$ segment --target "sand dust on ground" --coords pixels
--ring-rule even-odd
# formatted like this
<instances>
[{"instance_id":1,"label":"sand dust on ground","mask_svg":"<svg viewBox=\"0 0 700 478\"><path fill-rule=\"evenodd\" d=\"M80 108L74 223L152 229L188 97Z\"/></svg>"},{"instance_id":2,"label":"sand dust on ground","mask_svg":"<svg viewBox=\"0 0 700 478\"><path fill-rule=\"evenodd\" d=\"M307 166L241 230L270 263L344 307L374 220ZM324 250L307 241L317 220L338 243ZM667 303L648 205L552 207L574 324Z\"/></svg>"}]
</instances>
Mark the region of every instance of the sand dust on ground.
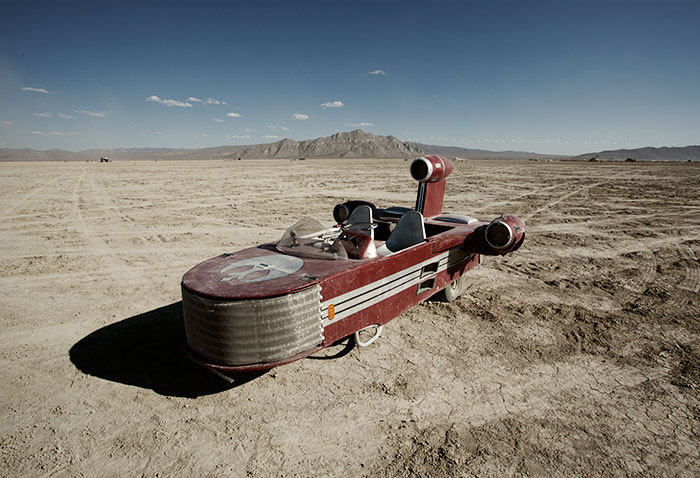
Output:
<instances>
[{"instance_id":1,"label":"sand dust on ground","mask_svg":"<svg viewBox=\"0 0 700 478\"><path fill-rule=\"evenodd\" d=\"M183 334L179 282L184 271L207 258L280 237L285 228L305 214L330 225L332 206L348 198L368 199L382 205L413 206L416 187L403 160L262 161L184 161L89 163L0 163L0 475L7 476L184 475L188 476L431 475L700 475L700 165L482 161L460 161L448 182L445 209L490 219L505 211L522 216L529 226L526 242L517 253L503 258L484 257L482 265L470 274L466 296L451 304L428 301L389 323L375 345L334 357L310 357L231 386L189 362L182 354Z\"/></svg>"}]
</instances>

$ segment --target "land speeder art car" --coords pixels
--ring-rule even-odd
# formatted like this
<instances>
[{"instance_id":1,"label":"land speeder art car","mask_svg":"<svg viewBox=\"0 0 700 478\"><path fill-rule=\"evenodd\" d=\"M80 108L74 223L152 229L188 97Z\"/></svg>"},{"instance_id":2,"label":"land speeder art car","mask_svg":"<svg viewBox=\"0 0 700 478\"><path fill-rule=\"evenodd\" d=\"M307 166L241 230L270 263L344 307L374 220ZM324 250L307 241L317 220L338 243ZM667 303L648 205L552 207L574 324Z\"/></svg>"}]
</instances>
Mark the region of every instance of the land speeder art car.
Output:
<instances>
[{"instance_id":1,"label":"land speeder art car","mask_svg":"<svg viewBox=\"0 0 700 478\"><path fill-rule=\"evenodd\" d=\"M260 245L209 259L188 271L182 279L183 308L188 354L193 360L217 373L264 370L302 358L353 334L361 346L376 339L383 325L411 307L439 293L448 301L456 299L462 291L462 275L479 264L481 254L502 255L518 249L525 238L525 223L513 215L503 215L487 223L463 214L442 214L446 179L454 167L449 160L438 155L415 159L410 166L411 175L419 184L415 209L396 207L380 208L366 201L349 201L336 205L332 213L337 226L326 228L311 218L302 219L287 230L279 242ZM360 341L359 331L375 328L375 335L367 342Z\"/></svg>"}]
</instances>

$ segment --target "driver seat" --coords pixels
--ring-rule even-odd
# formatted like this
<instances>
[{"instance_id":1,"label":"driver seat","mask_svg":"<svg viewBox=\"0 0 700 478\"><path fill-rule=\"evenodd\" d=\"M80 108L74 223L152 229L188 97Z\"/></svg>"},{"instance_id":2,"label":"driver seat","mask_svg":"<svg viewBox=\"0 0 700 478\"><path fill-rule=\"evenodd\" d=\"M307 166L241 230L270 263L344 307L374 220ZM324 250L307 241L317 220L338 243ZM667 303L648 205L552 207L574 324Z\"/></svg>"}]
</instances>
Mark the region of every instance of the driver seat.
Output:
<instances>
[{"instance_id":1,"label":"driver seat","mask_svg":"<svg viewBox=\"0 0 700 478\"><path fill-rule=\"evenodd\" d=\"M345 230L360 232L365 234L374 240L374 234L372 210L368 205L360 205L355 208L346 221Z\"/></svg>"},{"instance_id":2,"label":"driver seat","mask_svg":"<svg viewBox=\"0 0 700 478\"><path fill-rule=\"evenodd\" d=\"M403 214L386 242L378 250L379 256L387 256L394 253L425 241L426 237L423 215L419 211L412 210Z\"/></svg>"}]
</instances>

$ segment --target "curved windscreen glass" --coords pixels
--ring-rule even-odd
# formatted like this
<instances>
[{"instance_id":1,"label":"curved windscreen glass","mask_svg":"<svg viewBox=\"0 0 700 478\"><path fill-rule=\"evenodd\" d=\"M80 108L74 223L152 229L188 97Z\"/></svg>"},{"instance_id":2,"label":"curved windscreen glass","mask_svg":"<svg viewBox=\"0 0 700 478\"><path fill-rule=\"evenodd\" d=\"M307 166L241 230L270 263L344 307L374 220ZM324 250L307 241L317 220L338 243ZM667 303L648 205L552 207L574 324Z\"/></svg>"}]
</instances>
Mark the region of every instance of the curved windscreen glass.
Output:
<instances>
[{"instance_id":1,"label":"curved windscreen glass","mask_svg":"<svg viewBox=\"0 0 700 478\"><path fill-rule=\"evenodd\" d=\"M348 259L345 249L337 238L340 231L336 228L326 229L317 221L311 218L305 217L286 230L284 234L276 246L277 250L283 253L301 257L332 260L344 260Z\"/></svg>"}]
</instances>

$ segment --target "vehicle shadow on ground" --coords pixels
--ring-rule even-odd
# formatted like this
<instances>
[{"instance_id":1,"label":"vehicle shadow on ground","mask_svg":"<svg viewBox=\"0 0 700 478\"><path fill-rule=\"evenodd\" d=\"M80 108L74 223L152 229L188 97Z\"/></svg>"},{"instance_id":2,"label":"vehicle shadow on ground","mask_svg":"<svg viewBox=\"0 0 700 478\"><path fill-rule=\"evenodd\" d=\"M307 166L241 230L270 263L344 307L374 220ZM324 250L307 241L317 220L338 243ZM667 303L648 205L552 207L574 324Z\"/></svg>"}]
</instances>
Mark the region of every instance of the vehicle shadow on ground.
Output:
<instances>
[{"instance_id":1,"label":"vehicle shadow on ground","mask_svg":"<svg viewBox=\"0 0 700 478\"><path fill-rule=\"evenodd\" d=\"M355 343L353 335L335 342L325 349L322 350L313 355L306 357L306 359L315 360L333 360L341 358L349 354L355 347Z\"/></svg>"},{"instance_id":2,"label":"vehicle shadow on ground","mask_svg":"<svg viewBox=\"0 0 700 478\"><path fill-rule=\"evenodd\" d=\"M184 351L185 338L184 323L182 317L182 302L180 301L117 322L94 331L72 346L69 353L71 362L83 373L116 382L151 389L161 395L185 397L194 397L216 393L240 386L260 376L263 372L236 374L233 385L207 371L187 358Z\"/></svg>"}]
</instances>

